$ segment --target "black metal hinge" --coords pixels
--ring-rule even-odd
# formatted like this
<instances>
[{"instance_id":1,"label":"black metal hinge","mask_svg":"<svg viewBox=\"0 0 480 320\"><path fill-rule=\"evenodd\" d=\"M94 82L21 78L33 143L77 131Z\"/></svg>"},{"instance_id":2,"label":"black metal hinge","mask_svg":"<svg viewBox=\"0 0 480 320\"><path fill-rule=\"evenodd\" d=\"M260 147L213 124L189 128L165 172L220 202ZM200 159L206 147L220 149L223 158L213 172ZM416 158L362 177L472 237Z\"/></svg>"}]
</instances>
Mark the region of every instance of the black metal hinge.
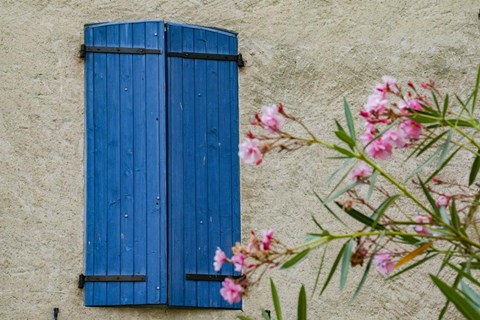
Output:
<instances>
[{"instance_id":1,"label":"black metal hinge","mask_svg":"<svg viewBox=\"0 0 480 320\"><path fill-rule=\"evenodd\" d=\"M231 61L235 61L239 67L243 67L245 64L243 58L241 54L236 55L230 54L221 54L207 53L185 52L167 52L167 57L176 57L188 59L199 59L208 60Z\"/></svg>"},{"instance_id":2,"label":"black metal hinge","mask_svg":"<svg viewBox=\"0 0 480 320\"><path fill-rule=\"evenodd\" d=\"M129 54L162 54L162 50L160 49L133 48L118 47L96 46L87 46L82 43L80 50L80 58L84 58L88 52L99 53L108 53Z\"/></svg>"},{"instance_id":3,"label":"black metal hinge","mask_svg":"<svg viewBox=\"0 0 480 320\"><path fill-rule=\"evenodd\" d=\"M244 277L243 275L237 276L231 275L203 274L188 274L187 272L186 276L186 280L206 281L224 281L228 276L228 278L239 279Z\"/></svg>"},{"instance_id":4,"label":"black metal hinge","mask_svg":"<svg viewBox=\"0 0 480 320\"><path fill-rule=\"evenodd\" d=\"M144 275L108 275L100 276L88 275L80 274L79 277L78 284L78 288L83 289L86 282L145 282L146 280L146 276Z\"/></svg>"}]
</instances>

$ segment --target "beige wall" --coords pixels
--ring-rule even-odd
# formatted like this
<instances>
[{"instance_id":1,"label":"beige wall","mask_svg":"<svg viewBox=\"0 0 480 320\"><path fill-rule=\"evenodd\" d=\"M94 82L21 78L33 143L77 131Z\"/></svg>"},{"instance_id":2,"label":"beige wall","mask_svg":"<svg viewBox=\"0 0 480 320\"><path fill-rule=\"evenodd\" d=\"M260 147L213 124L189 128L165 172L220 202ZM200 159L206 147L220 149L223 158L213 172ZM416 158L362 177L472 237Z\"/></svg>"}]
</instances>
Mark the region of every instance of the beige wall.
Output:
<instances>
[{"instance_id":1,"label":"beige wall","mask_svg":"<svg viewBox=\"0 0 480 320\"><path fill-rule=\"evenodd\" d=\"M356 106L361 105L373 84L385 73L403 80L436 79L440 86L461 93L472 83L480 52L480 28L478 16L479 1L420 1L416 0L382 1L271 1L249 0L241 1L57 0L0 0L0 319L52 319L52 308L60 307L60 319L233 319L236 311L178 310L163 308L85 308L82 304L82 292L76 288L76 276L83 271L84 163L84 89L83 62L78 56L78 49L83 40L83 24L101 21L125 21L155 19L227 28L239 32L240 48L248 64L240 73L241 129L245 133L252 114L264 103L283 102L288 109L302 115L318 134L327 135L334 119L341 116L341 99L345 96ZM304 153L269 156L260 168L242 167L242 211L244 236L251 228L259 229L275 226L279 237L292 244L303 240L312 213L327 224L334 224L310 194L313 189L322 191L322 182L334 165L319 158L321 151L309 150ZM372 274L363 292L354 303L347 303L363 271L357 268L351 272L348 289L340 294L335 283L324 296L311 298L310 319L434 319L443 300L424 275L434 266L427 267L393 282L384 283L376 273ZM288 319L294 319L294 306L300 282L305 282L310 293L318 256L313 255L292 272L274 273ZM267 284L264 280L243 303L248 314L258 315L259 307L272 308ZM334 250L331 250L327 265L332 263Z\"/></svg>"}]
</instances>

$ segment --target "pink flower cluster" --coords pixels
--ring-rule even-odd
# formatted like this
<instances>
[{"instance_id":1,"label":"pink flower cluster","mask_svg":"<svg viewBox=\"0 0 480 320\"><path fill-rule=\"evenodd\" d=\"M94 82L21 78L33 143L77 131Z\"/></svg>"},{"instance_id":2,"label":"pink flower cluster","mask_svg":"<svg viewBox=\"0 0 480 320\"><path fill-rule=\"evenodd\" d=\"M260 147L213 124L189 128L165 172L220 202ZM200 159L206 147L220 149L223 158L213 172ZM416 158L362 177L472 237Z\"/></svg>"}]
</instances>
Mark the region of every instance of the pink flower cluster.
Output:
<instances>
[{"instance_id":1,"label":"pink flower cluster","mask_svg":"<svg viewBox=\"0 0 480 320\"><path fill-rule=\"evenodd\" d=\"M393 259L393 257L391 253L386 251L380 251L382 252L377 252L374 257L373 263L378 272L385 276L392 272L396 263Z\"/></svg>"},{"instance_id":2,"label":"pink flower cluster","mask_svg":"<svg viewBox=\"0 0 480 320\"><path fill-rule=\"evenodd\" d=\"M374 93L367 98L367 102L360 114L365 120L365 132L360 140L366 145L366 151L371 157L376 159L385 160L391 157L393 148L404 148L410 145L412 141L418 140L422 132L422 126L418 123L408 118L407 117L412 110L422 110L422 104L425 100L417 94L415 97L409 90L406 97L403 96L396 80L392 77L384 76L383 81L375 86ZM397 124L382 133L380 137L375 137L385 130L382 126L391 125L395 120L399 120ZM390 97L396 97L400 102L392 102ZM409 86L416 92L415 88L410 81Z\"/></svg>"},{"instance_id":3,"label":"pink flower cluster","mask_svg":"<svg viewBox=\"0 0 480 320\"><path fill-rule=\"evenodd\" d=\"M213 266L215 271L220 271L224 263L228 263L233 264L236 272L240 272L244 275L249 275L253 273L255 269L263 265L270 267L277 266L270 257L274 253L272 245L278 242L273 238L274 233L274 229L269 229L264 232L263 238L256 237L255 232L251 231L250 239L246 247L238 243L232 249L233 255L230 259L226 255L219 247L215 253ZM241 300L242 295L246 295L249 280L246 276L235 280L227 277L222 283L222 288L219 292L225 300L232 304Z\"/></svg>"},{"instance_id":4,"label":"pink flower cluster","mask_svg":"<svg viewBox=\"0 0 480 320\"><path fill-rule=\"evenodd\" d=\"M282 104L274 105L268 106L263 106L261 110L261 114L256 114L255 119L252 123L252 125L259 126L266 130L269 134L278 133L285 122L285 115ZM263 153L268 150L268 145L262 145L259 139L256 139L254 135L249 131L247 134L247 139L239 145L239 157L246 163L252 165L260 165L263 159Z\"/></svg>"}]
</instances>

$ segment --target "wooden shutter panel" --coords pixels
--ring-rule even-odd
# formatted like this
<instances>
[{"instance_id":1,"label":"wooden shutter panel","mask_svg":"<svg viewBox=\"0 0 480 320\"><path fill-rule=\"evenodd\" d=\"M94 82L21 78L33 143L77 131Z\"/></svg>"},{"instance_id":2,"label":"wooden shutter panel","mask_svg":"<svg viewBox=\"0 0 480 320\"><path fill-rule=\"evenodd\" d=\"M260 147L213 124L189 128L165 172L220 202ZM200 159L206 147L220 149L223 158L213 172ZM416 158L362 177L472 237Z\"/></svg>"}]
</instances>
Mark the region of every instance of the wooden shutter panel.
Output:
<instances>
[{"instance_id":1,"label":"wooden shutter panel","mask_svg":"<svg viewBox=\"0 0 480 320\"><path fill-rule=\"evenodd\" d=\"M241 308L241 303L230 305L223 300L219 293L221 281L186 280L186 275L214 275L213 257L218 245L228 253L235 242L240 240L239 171L237 151L238 141L238 69L236 61L209 60L198 58L183 58L173 54L183 52L237 55L237 38L235 34L218 30L186 25L167 24L168 120L168 136L169 244L169 306L192 306L218 308ZM225 266L220 274L234 275L232 266Z\"/></svg>"},{"instance_id":2,"label":"wooden shutter panel","mask_svg":"<svg viewBox=\"0 0 480 320\"><path fill-rule=\"evenodd\" d=\"M165 54L135 54L86 52L86 209L86 276L145 275L146 281L134 282L128 281L117 282L113 281L85 282L85 305L90 306L163 304L167 303L166 155L165 61ZM149 22L102 24L86 26L85 31L85 45L98 47L164 49L164 25L162 21Z\"/></svg>"}]
</instances>

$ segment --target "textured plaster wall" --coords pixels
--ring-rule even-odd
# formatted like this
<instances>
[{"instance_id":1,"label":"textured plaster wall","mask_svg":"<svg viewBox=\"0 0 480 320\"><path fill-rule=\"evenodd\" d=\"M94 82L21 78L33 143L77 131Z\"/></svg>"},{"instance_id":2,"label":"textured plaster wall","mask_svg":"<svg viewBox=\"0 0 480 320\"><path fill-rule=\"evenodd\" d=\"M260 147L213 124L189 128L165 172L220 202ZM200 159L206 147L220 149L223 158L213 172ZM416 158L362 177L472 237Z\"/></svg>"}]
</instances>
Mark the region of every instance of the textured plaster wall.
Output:
<instances>
[{"instance_id":1,"label":"textured plaster wall","mask_svg":"<svg viewBox=\"0 0 480 320\"><path fill-rule=\"evenodd\" d=\"M462 94L472 82L480 54L479 3L475 1L405 1L322 1L318 0L288 1L246 1L60 0L0 0L0 319L52 319L52 307L60 307L60 319L233 319L238 312L157 308L85 308L82 304L82 292L76 288L76 276L83 271L84 163L84 91L83 62L76 53L83 40L83 24L101 21L122 21L157 19L226 28L239 32L240 50L248 62L240 74L241 131L245 132L252 114L264 103L283 102L289 110L303 116L307 123L320 135L327 134L335 118L341 117L341 98L347 96L354 106L360 106L376 80L386 73L403 80L436 79L440 86ZM305 232L311 230L310 214L314 213L326 224L335 225L310 194L313 189L323 192L322 183L336 164L321 159L322 151L313 149L302 153L269 156L260 168L242 167L242 206L244 237L251 228L260 229L275 225L279 237L291 244L303 241ZM349 299L361 275L361 268L352 271L346 291L340 292L335 283L323 297L316 296L309 301L311 319L435 319L443 300L424 275L434 266L428 266L387 284L374 272L357 300L349 304ZM278 272L274 274L288 319L295 319L294 305L301 280L311 290L319 255L313 255L291 272ZM265 280L245 299L244 308L247 313L257 316L260 307L271 308L268 284ZM335 250L331 250L326 263L332 264Z\"/></svg>"}]
</instances>

